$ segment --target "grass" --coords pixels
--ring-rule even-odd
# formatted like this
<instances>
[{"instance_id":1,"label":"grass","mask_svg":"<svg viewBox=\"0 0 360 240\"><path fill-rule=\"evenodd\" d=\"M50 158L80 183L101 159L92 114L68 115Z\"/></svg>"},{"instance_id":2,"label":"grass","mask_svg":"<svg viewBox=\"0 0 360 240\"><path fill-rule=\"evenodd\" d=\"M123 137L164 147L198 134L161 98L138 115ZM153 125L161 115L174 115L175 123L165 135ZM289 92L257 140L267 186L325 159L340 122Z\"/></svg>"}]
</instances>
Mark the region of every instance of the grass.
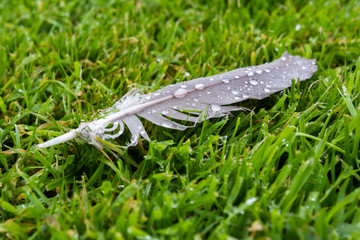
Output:
<instances>
[{"instance_id":1,"label":"grass","mask_svg":"<svg viewBox=\"0 0 360 240\"><path fill-rule=\"evenodd\" d=\"M324 1L192 1L188 0L166 1L103 1L88 0L48 1L2 0L0 4L0 221L0 239L297 239L356 239L360 233L360 175L359 171L360 113L359 103L360 77L359 2L334 0ZM99 109L107 108L134 86L148 92L169 84L274 60L287 50L292 54L317 60L319 70L313 78L263 100L245 102L255 111L234 113L234 116L202 123L184 132L165 129L143 120L152 142L141 140L138 146L124 149L129 132L110 144L121 153L102 152L80 140L39 151L32 147L41 140L50 139L77 127L81 120L91 120Z\"/></svg>"}]
</instances>

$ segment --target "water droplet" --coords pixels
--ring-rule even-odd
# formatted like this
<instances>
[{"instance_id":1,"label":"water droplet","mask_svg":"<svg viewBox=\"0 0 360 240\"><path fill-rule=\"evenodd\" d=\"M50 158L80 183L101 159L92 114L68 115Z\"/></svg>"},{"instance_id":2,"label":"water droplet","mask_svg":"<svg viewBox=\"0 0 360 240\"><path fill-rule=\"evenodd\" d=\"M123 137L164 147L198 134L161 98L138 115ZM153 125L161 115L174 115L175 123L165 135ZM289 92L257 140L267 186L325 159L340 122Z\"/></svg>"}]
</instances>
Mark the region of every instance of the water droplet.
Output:
<instances>
[{"instance_id":1,"label":"water droplet","mask_svg":"<svg viewBox=\"0 0 360 240\"><path fill-rule=\"evenodd\" d=\"M151 95L147 95L145 98L149 100L150 98L151 100Z\"/></svg>"},{"instance_id":2,"label":"water droplet","mask_svg":"<svg viewBox=\"0 0 360 240\"><path fill-rule=\"evenodd\" d=\"M209 81L213 81L214 79L215 78L210 78Z\"/></svg>"},{"instance_id":3,"label":"water droplet","mask_svg":"<svg viewBox=\"0 0 360 240\"><path fill-rule=\"evenodd\" d=\"M237 96L233 98L236 100L241 100L241 98Z\"/></svg>"},{"instance_id":4,"label":"water droplet","mask_svg":"<svg viewBox=\"0 0 360 240\"><path fill-rule=\"evenodd\" d=\"M283 61L286 61L286 57L282 56L284 57L281 57L282 62Z\"/></svg>"},{"instance_id":5,"label":"water droplet","mask_svg":"<svg viewBox=\"0 0 360 240\"><path fill-rule=\"evenodd\" d=\"M306 68L306 66L302 66L302 69L305 70Z\"/></svg>"},{"instance_id":6,"label":"water droplet","mask_svg":"<svg viewBox=\"0 0 360 240\"><path fill-rule=\"evenodd\" d=\"M222 107L218 104L211 104L211 110L214 112L219 111L221 108Z\"/></svg>"},{"instance_id":7,"label":"water droplet","mask_svg":"<svg viewBox=\"0 0 360 240\"><path fill-rule=\"evenodd\" d=\"M187 91L185 89L181 88L179 89L177 89L174 93L174 97L177 98L181 98L187 95Z\"/></svg>"},{"instance_id":8,"label":"water droplet","mask_svg":"<svg viewBox=\"0 0 360 240\"><path fill-rule=\"evenodd\" d=\"M257 198L255 197L253 197L248 199L244 202L248 205L251 205L257 201Z\"/></svg>"},{"instance_id":9,"label":"water droplet","mask_svg":"<svg viewBox=\"0 0 360 240\"><path fill-rule=\"evenodd\" d=\"M222 80L224 83L229 83L230 81L230 80L226 78Z\"/></svg>"},{"instance_id":10,"label":"water droplet","mask_svg":"<svg viewBox=\"0 0 360 240\"><path fill-rule=\"evenodd\" d=\"M169 121L165 121L160 124L164 127L171 128L172 127L172 123Z\"/></svg>"},{"instance_id":11,"label":"water droplet","mask_svg":"<svg viewBox=\"0 0 360 240\"><path fill-rule=\"evenodd\" d=\"M185 83L183 83L179 86L182 88L187 88L187 84Z\"/></svg>"},{"instance_id":12,"label":"water droplet","mask_svg":"<svg viewBox=\"0 0 360 240\"><path fill-rule=\"evenodd\" d=\"M207 91L207 94L211 94L211 92L209 91Z\"/></svg>"},{"instance_id":13,"label":"water droplet","mask_svg":"<svg viewBox=\"0 0 360 240\"><path fill-rule=\"evenodd\" d=\"M178 109L178 107L177 106L173 106L173 109Z\"/></svg>"},{"instance_id":14,"label":"water droplet","mask_svg":"<svg viewBox=\"0 0 360 240\"><path fill-rule=\"evenodd\" d=\"M197 102L199 101L199 98L198 97L194 97L194 101Z\"/></svg>"},{"instance_id":15,"label":"water droplet","mask_svg":"<svg viewBox=\"0 0 360 240\"><path fill-rule=\"evenodd\" d=\"M256 70L256 72L257 74L261 74L263 72L261 71L263 70L260 69Z\"/></svg>"},{"instance_id":16,"label":"water droplet","mask_svg":"<svg viewBox=\"0 0 360 240\"><path fill-rule=\"evenodd\" d=\"M239 76L237 75L233 76L236 78L234 79L239 79Z\"/></svg>"},{"instance_id":17,"label":"water droplet","mask_svg":"<svg viewBox=\"0 0 360 240\"><path fill-rule=\"evenodd\" d=\"M156 112L156 110L152 110L152 113L155 114Z\"/></svg>"},{"instance_id":18,"label":"water droplet","mask_svg":"<svg viewBox=\"0 0 360 240\"><path fill-rule=\"evenodd\" d=\"M138 126L138 129L141 130L142 128L142 126Z\"/></svg>"},{"instance_id":19,"label":"water droplet","mask_svg":"<svg viewBox=\"0 0 360 240\"><path fill-rule=\"evenodd\" d=\"M295 31L299 31L300 30L302 26L299 24L298 23L295 27Z\"/></svg>"},{"instance_id":20,"label":"water droplet","mask_svg":"<svg viewBox=\"0 0 360 240\"><path fill-rule=\"evenodd\" d=\"M192 106L195 107L196 105L196 103L192 103Z\"/></svg>"},{"instance_id":21,"label":"water droplet","mask_svg":"<svg viewBox=\"0 0 360 240\"><path fill-rule=\"evenodd\" d=\"M270 89L267 87L263 90L268 93L269 91L270 93Z\"/></svg>"},{"instance_id":22,"label":"water droplet","mask_svg":"<svg viewBox=\"0 0 360 240\"><path fill-rule=\"evenodd\" d=\"M250 78L249 81L250 79L250 84L253 85L257 85L259 83L258 79L254 78Z\"/></svg>"},{"instance_id":23,"label":"water droplet","mask_svg":"<svg viewBox=\"0 0 360 240\"><path fill-rule=\"evenodd\" d=\"M238 93L240 92L238 88L233 88L231 91L232 93L236 95L236 94L240 94Z\"/></svg>"},{"instance_id":24,"label":"water droplet","mask_svg":"<svg viewBox=\"0 0 360 240\"><path fill-rule=\"evenodd\" d=\"M197 90L201 90L205 88L205 85L203 84L196 84L195 87Z\"/></svg>"},{"instance_id":25,"label":"water droplet","mask_svg":"<svg viewBox=\"0 0 360 240\"><path fill-rule=\"evenodd\" d=\"M271 71L269 68L265 68L265 72L267 72L267 73Z\"/></svg>"},{"instance_id":26,"label":"water droplet","mask_svg":"<svg viewBox=\"0 0 360 240\"><path fill-rule=\"evenodd\" d=\"M162 111L163 116L164 115L170 114L169 113L169 111L165 109Z\"/></svg>"},{"instance_id":27,"label":"water droplet","mask_svg":"<svg viewBox=\"0 0 360 240\"><path fill-rule=\"evenodd\" d=\"M246 75L250 76L254 76L254 73L251 71Z\"/></svg>"},{"instance_id":28,"label":"water droplet","mask_svg":"<svg viewBox=\"0 0 360 240\"><path fill-rule=\"evenodd\" d=\"M245 99L250 97L249 96L248 94L243 94L243 98Z\"/></svg>"},{"instance_id":29,"label":"water droplet","mask_svg":"<svg viewBox=\"0 0 360 240\"><path fill-rule=\"evenodd\" d=\"M160 95L160 92L156 92L155 91L154 96L156 96Z\"/></svg>"}]
</instances>

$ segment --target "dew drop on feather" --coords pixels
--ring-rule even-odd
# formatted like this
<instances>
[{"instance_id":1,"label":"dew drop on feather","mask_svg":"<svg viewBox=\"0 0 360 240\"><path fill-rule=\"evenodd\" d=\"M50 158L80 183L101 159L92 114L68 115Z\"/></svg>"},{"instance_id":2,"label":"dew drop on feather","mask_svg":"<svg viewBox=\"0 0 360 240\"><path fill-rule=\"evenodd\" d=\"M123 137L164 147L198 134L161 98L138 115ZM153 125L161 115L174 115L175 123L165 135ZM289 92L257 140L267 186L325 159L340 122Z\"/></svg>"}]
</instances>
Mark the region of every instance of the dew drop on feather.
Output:
<instances>
[{"instance_id":1,"label":"dew drop on feather","mask_svg":"<svg viewBox=\"0 0 360 240\"><path fill-rule=\"evenodd\" d=\"M171 128L172 127L172 123L168 121L164 121L160 124L164 127Z\"/></svg>"},{"instance_id":2,"label":"dew drop on feather","mask_svg":"<svg viewBox=\"0 0 360 240\"><path fill-rule=\"evenodd\" d=\"M230 81L230 80L226 78L222 80L224 83L229 83Z\"/></svg>"},{"instance_id":3,"label":"dew drop on feather","mask_svg":"<svg viewBox=\"0 0 360 240\"><path fill-rule=\"evenodd\" d=\"M195 87L197 90L203 90L205 87L205 85L203 84L196 84Z\"/></svg>"},{"instance_id":4,"label":"dew drop on feather","mask_svg":"<svg viewBox=\"0 0 360 240\"><path fill-rule=\"evenodd\" d=\"M215 112L219 111L221 108L222 107L218 104L211 104L211 110Z\"/></svg>"},{"instance_id":5,"label":"dew drop on feather","mask_svg":"<svg viewBox=\"0 0 360 240\"><path fill-rule=\"evenodd\" d=\"M162 111L163 116L164 115L168 115L169 113L169 111L165 109Z\"/></svg>"},{"instance_id":6,"label":"dew drop on feather","mask_svg":"<svg viewBox=\"0 0 360 240\"><path fill-rule=\"evenodd\" d=\"M181 98L187 95L187 91L185 89L181 88L179 89L177 89L174 93L174 97L177 98Z\"/></svg>"},{"instance_id":7,"label":"dew drop on feather","mask_svg":"<svg viewBox=\"0 0 360 240\"><path fill-rule=\"evenodd\" d=\"M269 73L271 70L269 68L265 68L265 72Z\"/></svg>"},{"instance_id":8,"label":"dew drop on feather","mask_svg":"<svg viewBox=\"0 0 360 240\"><path fill-rule=\"evenodd\" d=\"M185 83L183 83L179 86L182 88L187 88L187 84Z\"/></svg>"},{"instance_id":9,"label":"dew drop on feather","mask_svg":"<svg viewBox=\"0 0 360 240\"><path fill-rule=\"evenodd\" d=\"M254 78L250 78L250 80L249 80L251 85L257 85L259 83L258 79Z\"/></svg>"},{"instance_id":10,"label":"dew drop on feather","mask_svg":"<svg viewBox=\"0 0 360 240\"><path fill-rule=\"evenodd\" d=\"M240 93L238 92L240 92L238 88L234 88L230 91L235 95Z\"/></svg>"}]
</instances>

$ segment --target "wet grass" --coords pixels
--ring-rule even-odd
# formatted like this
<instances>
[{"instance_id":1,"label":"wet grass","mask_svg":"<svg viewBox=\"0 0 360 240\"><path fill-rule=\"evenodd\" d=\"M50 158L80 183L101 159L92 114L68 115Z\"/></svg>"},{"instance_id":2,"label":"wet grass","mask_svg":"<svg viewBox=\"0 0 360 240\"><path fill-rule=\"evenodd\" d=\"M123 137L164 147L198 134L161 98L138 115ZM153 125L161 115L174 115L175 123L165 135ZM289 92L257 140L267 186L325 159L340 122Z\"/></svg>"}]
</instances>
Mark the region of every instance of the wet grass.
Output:
<instances>
[{"instance_id":1,"label":"wet grass","mask_svg":"<svg viewBox=\"0 0 360 240\"><path fill-rule=\"evenodd\" d=\"M354 1L229 1L75 1L17 1L3 0L0 4L0 238L7 239L187 239L317 239L356 239L360 231L360 178L359 171L360 113L359 104L360 78L359 1ZM168 84L214 74L240 67L259 64L276 59L286 50L292 54L317 59L319 70L311 79L261 101L247 101L254 111L236 113L230 117L205 122L183 132L162 128L143 120L152 142L141 140L137 147L122 148L129 139L129 133L110 143L119 153L103 152L81 141L73 141L40 151L33 148L35 144L62 134L95 116L98 110L107 108L134 86L148 93Z\"/></svg>"}]
</instances>

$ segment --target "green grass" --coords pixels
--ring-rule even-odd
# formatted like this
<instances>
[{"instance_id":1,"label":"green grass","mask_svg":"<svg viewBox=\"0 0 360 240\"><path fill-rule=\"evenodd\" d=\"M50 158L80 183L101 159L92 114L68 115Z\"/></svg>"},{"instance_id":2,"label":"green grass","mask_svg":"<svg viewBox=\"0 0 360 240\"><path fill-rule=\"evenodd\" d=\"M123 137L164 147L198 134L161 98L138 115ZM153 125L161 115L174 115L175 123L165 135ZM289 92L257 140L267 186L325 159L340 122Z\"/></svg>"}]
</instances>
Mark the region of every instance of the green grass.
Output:
<instances>
[{"instance_id":1,"label":"green grass","mask_svg":"<svg viewBox=\"0 0 360 240\"><path fill-rule=\"evenodd\" d=\"M360 114L359 102L360 84L360 1L234 1L146 0L131 1L72 0L48 1L2 0L0 7L0 239L175 239L355 239L360 235L360 174L359 170ZM33 145L64 133L95 116L98 110L109 107L134 86L148 93L168 84L274 60L287 50L292 54L317 60L319 70L312 78L261 101L246 101L246 105L255 109L251 112L238 112L227 118L209 120L183 132L161 128L143 120L152 142L142 141L135 147L123 149L130 137L128 132L112 143L119 153L103 152L81 141L74 141L37 152Z\"/></svg>"}]
</instances>

